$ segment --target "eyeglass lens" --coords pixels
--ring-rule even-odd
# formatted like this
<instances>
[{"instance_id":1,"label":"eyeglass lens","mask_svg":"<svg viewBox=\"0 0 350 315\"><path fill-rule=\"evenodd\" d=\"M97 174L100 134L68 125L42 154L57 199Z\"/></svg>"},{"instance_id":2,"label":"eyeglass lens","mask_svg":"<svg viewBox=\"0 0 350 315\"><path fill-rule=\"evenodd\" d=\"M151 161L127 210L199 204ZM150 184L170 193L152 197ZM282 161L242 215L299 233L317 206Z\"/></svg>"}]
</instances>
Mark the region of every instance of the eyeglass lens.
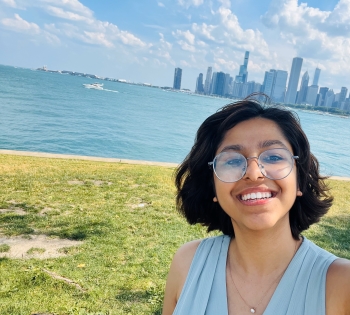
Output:
<instances>
[{"instance_id":1,"label":"eyeglass lens","mask_svg":"<svg viewBox=\"0 0 350 315\"><path fill-rule=\"evenodd\" d=\"M293 167L294 161L292 154L286 149L280 148L270 149L265 151L260 154L257 160L261 173L267 178L276 180L284 178L289 175ZM240 180L246 172L248 163L247 161L255 157L250 157L246 158L241 154L234 151L223 151L214 158L213 165L214 171L216 175L221 181L228 182L234 182Z\"/></svg>"}]
</instances>

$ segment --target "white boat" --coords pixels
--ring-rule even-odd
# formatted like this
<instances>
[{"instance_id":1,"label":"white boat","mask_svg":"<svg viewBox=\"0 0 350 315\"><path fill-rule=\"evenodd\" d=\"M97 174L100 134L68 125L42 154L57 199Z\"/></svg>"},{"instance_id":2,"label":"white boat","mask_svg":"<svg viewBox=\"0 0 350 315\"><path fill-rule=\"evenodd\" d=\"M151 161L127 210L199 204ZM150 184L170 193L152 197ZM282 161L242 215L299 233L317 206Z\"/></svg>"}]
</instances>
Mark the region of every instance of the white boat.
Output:
<instances>
[{"instance_id":1,"label":"white boat","mask_svg":"<svg viewBox=\"0 0 350 315\"><path fill-rule=\"evenodd\" d=\"M85 88L92 89L103 90L103 84L101 83L93 83L91 84L83 84Z\"/></svg>"}]
</instances>

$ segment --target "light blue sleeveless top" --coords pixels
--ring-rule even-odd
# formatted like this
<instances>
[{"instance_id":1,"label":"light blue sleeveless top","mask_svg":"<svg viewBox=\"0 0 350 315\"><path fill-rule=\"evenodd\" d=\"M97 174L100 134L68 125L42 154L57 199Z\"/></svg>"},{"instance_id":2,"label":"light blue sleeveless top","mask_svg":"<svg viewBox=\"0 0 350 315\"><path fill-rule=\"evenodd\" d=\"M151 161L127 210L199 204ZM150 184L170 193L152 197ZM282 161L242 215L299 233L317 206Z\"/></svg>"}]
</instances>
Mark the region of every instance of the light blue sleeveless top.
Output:
<instances>
[{"instance_id":1,"label":"light blue sleeveless top","mask_svg":"<svg viewBox=\"0 0 350 315\"><path fill-rule=\"evenodd\" d=\"M297 252L287 268L274 293L263 315L325 315L326 275L329 266L337 257L322 249L304 237L303 241ZM175 309L172 315L228 315L226 284L226 263L228 250L230 242L230 237L223 235L202 240L196 251L187 277L179 299Z\"/></svg>"}]
</instances>

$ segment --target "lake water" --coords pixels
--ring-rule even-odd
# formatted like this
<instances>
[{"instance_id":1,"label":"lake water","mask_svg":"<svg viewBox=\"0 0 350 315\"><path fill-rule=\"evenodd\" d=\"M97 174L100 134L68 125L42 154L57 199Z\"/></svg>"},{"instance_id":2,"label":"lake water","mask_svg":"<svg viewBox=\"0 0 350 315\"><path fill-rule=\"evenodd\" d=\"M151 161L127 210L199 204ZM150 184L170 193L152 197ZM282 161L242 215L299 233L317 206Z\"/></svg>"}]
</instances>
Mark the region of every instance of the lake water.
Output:
<instances>
[{"instance_id":1,"label":"lake water","mask_svg":"<svg viewBox=\"0 0 350 315\"><path fill-rule=\"evenodd\" d=\"M231 100L165 91L160 89L107 81L97 81L104 84L103 90L85 89L83 84L96 82L90 78L31 70L0 65L0 149L57 153L167 162L181 162L189 151L193 143L196 130L205 118ZM297 111L304 129L310 141L312 150L319 160L323 174L342 176L350 176L349 156L350 152L350 120L334 116L319 115L314 113Z\"/></svg>"}]
</instances>

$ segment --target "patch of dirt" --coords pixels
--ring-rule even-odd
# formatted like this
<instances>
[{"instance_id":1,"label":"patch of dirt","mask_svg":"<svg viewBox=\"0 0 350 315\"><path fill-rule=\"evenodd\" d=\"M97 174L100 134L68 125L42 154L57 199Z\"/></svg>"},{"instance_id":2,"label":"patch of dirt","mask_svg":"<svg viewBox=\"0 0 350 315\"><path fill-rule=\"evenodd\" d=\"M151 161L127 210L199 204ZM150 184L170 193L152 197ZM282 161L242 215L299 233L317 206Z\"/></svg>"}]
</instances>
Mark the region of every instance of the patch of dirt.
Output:
<instances>
[{"instance_id":1,"label":"patch of dirt","mask_svg":"<svg viewBox=\"0 0 350 315\"><path fill-rule=\"evenodd\" d=\"M145 202L142 198L136 197L131 197L128 202L127 205L129 205L132 209L139 208L143 208L149 205L150 203Z\"/></svg>"},{"instance_id":2,"label":"patch of dirt","mask_svg":"<svg viewBox=\"0 0 350 315\"><path fill-rule=\"evenodd\" d=\"M73 185L84 185L85 184L84 181L74 180L70 180L72 181L68 181L68 184Z\"/></svg>"},{"instance_id":3,"label":"patch of dirt","mask_svg":"<svg viewBox=\"0 0 350 315\"><path fill-rule=\"evenodd\" d=\"M27 215L27 212L25 211L21 208L11 208L9 209L0 209L0 213L12 213L20 215Z\"/></svg>"},{"instance_id":4,"label":"patch of dirt","mask_svg":"<svg viewBox=\"0 0 350 315\"><path fill-rule=\"evenodd\" d=\"M85 182L90 182L94 184L96 186L108 185L108 186L112 185L112 182L110 182L99 180L92 180L82 181L76 180L72 180L67 182L69 183L67 184L74 185L84 185L87 183Z\"/></svg>"},{"instance_id":5,"label":"patch of dirt","mask_svg":"<svg viewBox=\"0 0 350 315\"><path fill-rule=\"evenodd\" d=\"M9 237L0 237L0 244L6 244L10 246L10 250L8 252L0 253L0 257L6 257L16 259L28 259L33 258L40 259L55 258L63 256L66 256L65 252L61 250L63 248L82 245L84 243L80 241L74 241L66 239L52 238L45 235L31 235L29 239L28 236L25 238L21 236ZM35 249L37 250L30 250Z\"/></svg>"}]
</instances>

